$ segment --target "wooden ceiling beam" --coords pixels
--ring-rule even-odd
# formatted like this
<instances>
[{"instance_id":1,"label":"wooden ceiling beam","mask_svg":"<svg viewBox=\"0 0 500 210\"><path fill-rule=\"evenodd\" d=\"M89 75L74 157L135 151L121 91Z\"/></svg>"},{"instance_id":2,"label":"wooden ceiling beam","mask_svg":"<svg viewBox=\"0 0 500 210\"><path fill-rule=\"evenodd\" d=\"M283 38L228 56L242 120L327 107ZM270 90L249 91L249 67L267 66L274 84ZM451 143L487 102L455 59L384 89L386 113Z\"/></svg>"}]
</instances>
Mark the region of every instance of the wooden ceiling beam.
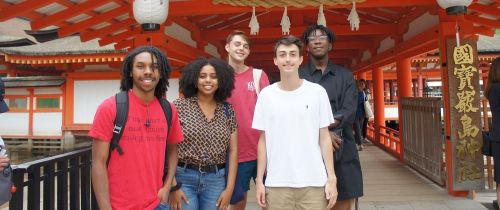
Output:
<instances>
[{"instance_id":1,"label":"wooden ceiling beam","mask_svg":"<svg viewBox=\"0 0 500 210\"><path fill-rule=\"evenodd\" d=\"M399 19L399 16L395 14L390 13L382 11L377 8L366 8L362 10L365 11L369 14L373 14L372 15L381 17L392 21L393 22Z\"/></svg>"},{"instance_id":2,"label":"wooden ceiling beam","mask_svg":"<svg viewBox=\"0 0 500 210\"><path fill-rule=\"evenodd\" d=\"M249 63L253 63L263 61L273 61L274 57L275 57L274 53L261 53L257 54L251 54L248 58ZM348 50L350 51L334 51L328 54L330 59L343 58L353 58L356 54L357 56L357 51ZM305 53L304 52L302 56L307 57L307 54Z\"/></svg>"},{"instance_id":3,"label":"wooden ceiling beam","mask_svg":"<svg viewBox=\"0 0 500 210\"><path fill-rule=\"evenodd\" d=\"M434 49L438 48L438 39L435 38L439 35L440 28L437 26L430 28L416 36L397 45L392 48L385 51L374 56L368 60L358 64L354 69L361 72L373 69L374 68L384 66L394 62L397 58L402 57L409 57L427 52Z\"/></svg>"},{"instance_id":4,"label":"wooden ceiling beam","mask_svg":"<svg viewBox=\"0 0 500 210\"><path fill-rule=\"evenodd\" d=\"M245 21L248 28L248 22L250 21L251 17L251 13L247 13L242 15L227 21L221 20L221 22L214 25L208 26L210 27L205 27L204 30L211 30L223 28L230 28L232 25L237 24Z\"/></svg>"},{"instance_id":5,"label":"wooden ceiling beam","mask_svg":"<svg viewBox=\"0 0 500 210\"><path fill-rule=\"evenodd\" d=\"M98 7L108 3L110 1L98 0L89 0L79 4L75 5L71 7L56 13L46 17L32 21L31 24L32 30L39 30L45 27L53 25L57 25L62 22L73 17L80 15Z\"/></svg>"},{"instance_id":6,"label":"wooden ceiling beam","mask_svg":"<svg viewBox=\"0 0 500 210\"><path fill-rule=\"evenodd\" d=\"M378 35L382 34L386 35L395 33L397 29L397 24L367 24L365 25L361 25L358 31L351 31L351 30L349 25L336 25L330 26L330 29L334 31L337 36L344 36L348 35L352 36L361 35ZM274 39L282 37L282 31L281 27L275 27L273 28L261 28L258 35L250 36L251 39ZM234 30L232 29L227 29L225 30L212 30L203 32L203 37L208 40L224 40L228 34ZM306 28L308 26L296 26L292 25L291 29L290 27L291 34L300 36ZM248 34L250 30L248 28L240 29Z\"/></svg>"},{"instance_id":7,"label":"wooden ceiling beam","mask_svg":"<svg viewBox=\"0 0 500 210\"><path fill-rule=\"evenodd\" d=\"M480 34L486 36L493 37L495 34L495 29L493 28L488 27L484 26L480 26L482 27L474 27L474 31L478 34Z\"/></svg>"},{"instance_id":8,"label":"wooden ceiling beam","mask_svg":"<svg viewBox=\"0 0 500 210\"><path fill-rule=\"evenodd\" d=\"M500 22L498 19L496 20L489 19L481 17L480 17L477 15L466 15L465 18L466 19L475 23L485 26L493 28L500 28Z\"/></svg>"},{"instance_id":9,"label":"wooden ceiling beam","mask_svg":"<svg viewBox=\"0 0 500 210\"><path fill-rule=\"evenodd\" d=\"M65 27L59 28L58 33L60 37L64 37L75 33L78 32L84 31L91 27L91 26L96 25L100 23L105 22L128 12L129 8L122 6L121 6L104 13L95 16L86 20Z\"/></svg>"},{"instance_id":10,"label":"wooden ceiling beam","mask_svg":"<svg viewBox=\"0 0 500 210\"><path fill-rule=\"evenodd\" d=\"M3 7L0 11L0 22L1 22L17 17L22 16L30 12L53 3L53 1L49 0L27 0L17 4Z\"/></svg>"},{"instance_id":11,"label":"wooden ceiling beam","mask_svg":"<svg viewBox=\"0 0 500 210\"><path fill-rule=\"evenodd\" d=\"M373 43L371 41L367 40L361 40L357 41L336 41L333 46L333 50L335 51L339 50L356 49L369 49L373 47ZM260 44L252 45L250 46L251 54L253 53L257 53L268 52L272 51L274 46L274 42L269 44Z\"/></svg>"},{"instance_id":12,"label":"wooden ceiling beam","mask_svg":"<svg viewBox=\"0 0 500 210\"><path fill-rule=\"evenodd\" d=\"M372 24L386 23L391 22L385 19L374 16L369 15L366 13L362 12L361 8L358 12L358 16L359 16L361 22L360 27L364 24L368 24L366 23L369 22ZM344 17L343 21L348 22L347 19L350 13L350 10L348 9L342 9L340 10L335 10L334 9L335 13L345 16Z\"/></svg>"},{"instance_id":13,"label":"wooden ceiling beam","mask_svg":"<svg viewBox=\"0 0 500 210\"><path fill-rule=\"evenodd\" d=\"M221 21L225 21L228 20L233 17L239 15L237 14L224 14L222 15L218 15L217 17L209 19L210 20L202 21L204 22L200 23L200 26L203 25L203 28L207 28L205 27L210 26L216 24Z\"/></svg>"},{"instance_id":14,"label":"wooden ceiling beam","mask_svg":"<svg viewBox=\"0 0 500 210\"><path fill-rule=\"evenodd\" d=\"M468 9L473 10L471 11L476 11L476 12L490 15L498 17L500 16L500 9L497 7L496 7L489 5L485 5L477 3L474 3L469 6L468 5Z\"/></svg>"},{"instance_id":15,"label":"wooden ceiling beam","mask_svg":"<svg viewBox=\"0 0 500 210\"><path fill-rule=\"evenodd\" d=\"M193 1L185 1L171 2L170 7L176 9L170 11L169 15L174 16L187 16L204 15L217 14L240 13L243 11L252 11L252 7L237 7L223 4L215 5L212 2L212 0L196 0L196 6L193 6ZM371 0L360 3L356 3L356 8L368 8L391 7L397 7L429 5L434 5L436 4L435 0L406 0L402 1L390 0ZM256 7L256 12L267 11L283 11L283 8L279 7L266 8L260 7ZM313 10L317 11L319 9L316 7L309 6L304 8L288 7L288 11L301 10ZM347 4L343 5L337 5L333 7L326 6L325 9L330 8L352 8L352 4Z\"/></svg>"},{"instance_id":16,"label":"wooden ceiling beam","mask_svg":"<svg viewBox=\"0 0 500 210\"><path fill-rule=\"evenodd\" d=\"M136 28L119 33L115 35L111 36L104 37L99 40L99 44L100 46L104 46L110 44L114 42L116 43L123 40L127 39L134 36L136 34L140 33L141 29L138 27L136 27Z\"/></svg>"},{"instance_id":17,"label":"wooden ceiling beam","mask_svg":"<svg viewBox=\"0 0 500 210\"><path fill-rule=\"evenodd\" d=\"M97 30L82 33L80 37L81 41L85 42L95 38L103 37L107 35L108 34L112 33L121 29L127 28L127 29L137 24L135 20L131 18L129 18L119 22L115 22L108 26Z\"/></svg>"},{"instance_id":18,"label":"wooden ceiling beam","mask_svg":"<svg viewBox=\"0 0 500 210\"><path fill-rule=\"evenodd\" d=\"M184 16L187 17L191 22L198 23L202 23L209 20L216 18L219 15L211 14L209 15L204 15L188 16Z\"/></svg>"},{"instance_id":19,"label":"wooden ceiling beam","mask_svg":"<svg viewBox=\"0 0 500 210\"><path fill-rule=\"evenodd\" d=\"M126 39L128 40L123 40L118 42L114 45L115 49L119 50L122 49L126 48L130 48L134 46L134 39Z\"/></svg>"},{"instance_id":20,"label":"wooden ceiling beam","mask_svg":"<svg viewBox=\"0 0 500 210\"><path fill-rule=\"evenodd\" d=\"M167 35L165 35L166 41L165 39L165 44L167 51L167 56L169 56L169 53L174 53L174 52L187 58L186 62L189 62L194 59L201 56L206 57L211 57L210 55L199 49L193 47L178 40Z\"/></svg>"}]
</instances>

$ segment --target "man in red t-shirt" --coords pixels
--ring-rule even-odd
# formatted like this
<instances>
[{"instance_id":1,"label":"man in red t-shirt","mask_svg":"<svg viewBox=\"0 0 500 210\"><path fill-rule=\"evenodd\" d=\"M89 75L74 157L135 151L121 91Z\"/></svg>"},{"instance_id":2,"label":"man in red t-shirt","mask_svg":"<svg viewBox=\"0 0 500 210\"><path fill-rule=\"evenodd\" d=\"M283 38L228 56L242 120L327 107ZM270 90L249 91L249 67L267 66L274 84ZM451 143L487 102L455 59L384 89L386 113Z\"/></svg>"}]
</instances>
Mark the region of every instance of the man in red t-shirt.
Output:
<instances>
[{"instance_id":1,"label":"man in red t-shirt","mask_svg":"<svg viewBox=\"0 0 500 210\"><path fill-rule=\"evenodd\" d=\"M178 117L177 111L172 104L172 124L169 132L166 119L160 104L159 99L165 96L168 84L168 76L171 70L166 57L159 49L149 46L144 46L131 51L125 58L122 71L121 86L121 91L128 91L129 103L129 109L128 118L119 144L124 154L119 155L116 149L109 153L110 142L113 135L114 120L116 116L116 104L114 96L105 100L97 109L92 127L88 135L93 138L92 151L92 184L100 210L122 209L165 209L176 167L169 167L164 183L162 179L164 172L164 160L170 166L177 166L177 148L176 144L182 141L183 136ZM165 152L169 155L165 160ZM108 156L111 156L107 165Z\"/></svg>"},{"instance_id":2,"label":"man in red t-shirt","mask_svg":"<svg viewBox=\"0 0 500 210\"><path fill-rule=\"evenodd\" d=\"M238 127L238 176L236 181L242 186L246 193L249 189L249 184L252 177L255 181L257 170L257 146L260 133L251 127L255 106L257 99L257 90L261 90L270 84L267 75L261 70L254 70L253 67L245 65L245 61L250 52L249 39L242 31L235 31L227 37L225 48L228 53L228 62L235 72L235 87L230 98L227 101L233 105L235 110ZM245 199L232 206L232 209L240 210L245 209L247 196L245 192ZM255 74L254 71L260 71L260 78L254 78ZM259 81L256 85L254 81Z\"/></svg>"}]
</instances>

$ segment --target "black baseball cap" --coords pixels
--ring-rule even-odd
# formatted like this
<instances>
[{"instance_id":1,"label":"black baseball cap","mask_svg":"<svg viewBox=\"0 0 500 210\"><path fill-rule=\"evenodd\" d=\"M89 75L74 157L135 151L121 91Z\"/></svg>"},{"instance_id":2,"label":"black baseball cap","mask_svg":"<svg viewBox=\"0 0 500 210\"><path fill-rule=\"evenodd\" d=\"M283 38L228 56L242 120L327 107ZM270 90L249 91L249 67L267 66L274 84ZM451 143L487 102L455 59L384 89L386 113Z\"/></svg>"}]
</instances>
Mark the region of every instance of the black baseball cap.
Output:
<instances>
[{"instance_id":1,"label":"black baseball cap","mask_svg":"<svg viewBox=\"0 0 500 210\"><path fill-rule=\"evenodd\" d=\"M0 113L3 113L9 111L9 109L5 101L4 102L5 86L3 81L0 77Z\"/></svg>"}]
</instances>

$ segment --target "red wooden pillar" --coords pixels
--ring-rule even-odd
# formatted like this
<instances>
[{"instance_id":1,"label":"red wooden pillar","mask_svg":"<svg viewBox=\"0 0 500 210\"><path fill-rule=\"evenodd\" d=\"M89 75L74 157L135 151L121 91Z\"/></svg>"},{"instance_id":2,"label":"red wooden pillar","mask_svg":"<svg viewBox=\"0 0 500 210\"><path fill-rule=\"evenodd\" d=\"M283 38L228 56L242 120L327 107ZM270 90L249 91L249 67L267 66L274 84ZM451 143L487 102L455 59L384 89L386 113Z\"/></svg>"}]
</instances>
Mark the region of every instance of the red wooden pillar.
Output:
<instances>
[{"instance_id":1,"label":"red wooden pillar","mask_svg":"<svg viewBox=\"0 0 500 210\"><path fill-rule=\"evenodd\" d=\"M374 105L374 121L375 133L374 137L375 137L374 141L378 144L383 144L380 133L386 132L384 129L379 126L385 126L385 114L384 107L385 109L384 96L384 74L382 68L377 68L372 71L373 88L373 92L372 96Z\"/></svg>"},{"instance_id":2,"label":"red wooden pillar","mask_svg":"<svg viewBox=\"0 0 500 210\"><path fill-rule=\"evenodd\" d=\"M404 149L404 143L403 134L404 132L402 123L403 123L402 109L402 105L401 101L403 97L412 97L412 90L411 83L412 85L411 72L411 58L401 58L396 61L397 69L397 87L398 104L399 132L400 146L399 150L400 160L403 161Z\"/></svg>"}]
</instances>

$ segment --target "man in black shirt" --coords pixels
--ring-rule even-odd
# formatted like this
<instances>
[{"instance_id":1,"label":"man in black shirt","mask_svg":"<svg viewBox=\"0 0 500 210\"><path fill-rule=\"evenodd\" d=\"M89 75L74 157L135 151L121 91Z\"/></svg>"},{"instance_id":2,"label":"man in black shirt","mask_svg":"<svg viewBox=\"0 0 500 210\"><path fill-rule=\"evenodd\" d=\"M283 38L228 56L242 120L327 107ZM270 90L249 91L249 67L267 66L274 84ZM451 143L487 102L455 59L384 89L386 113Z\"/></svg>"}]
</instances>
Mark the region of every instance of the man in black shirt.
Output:
<instances>
[{"instance_id":1,"label":"man in black shirt","mask_svg":"<svg viewBox=\"0 0 500 210\"><path fill-rule=\"evenodd\" d=\"M354 139L352 128L357 108L357 88L351 71L330 61L328 55L329 51L331 51L336 38L334 33L327 28L321 25L314 25L307 28L303 35L309 55L308 63L303 64L299 70L300 77L309 81L319 84L325 88L328 94L333 114L337 121L341 119L340 123L333 124L329 127L332 132L332 141L335 151L340 154L335 155L335 161L334 166L338 181L337 182L338 198L334 208L336 210L350 210L356 198L363 196L363 184L362 175L358 153ZM341 134L342 138L338 138L335 133Z\"/></svg>"}]
</instances>

